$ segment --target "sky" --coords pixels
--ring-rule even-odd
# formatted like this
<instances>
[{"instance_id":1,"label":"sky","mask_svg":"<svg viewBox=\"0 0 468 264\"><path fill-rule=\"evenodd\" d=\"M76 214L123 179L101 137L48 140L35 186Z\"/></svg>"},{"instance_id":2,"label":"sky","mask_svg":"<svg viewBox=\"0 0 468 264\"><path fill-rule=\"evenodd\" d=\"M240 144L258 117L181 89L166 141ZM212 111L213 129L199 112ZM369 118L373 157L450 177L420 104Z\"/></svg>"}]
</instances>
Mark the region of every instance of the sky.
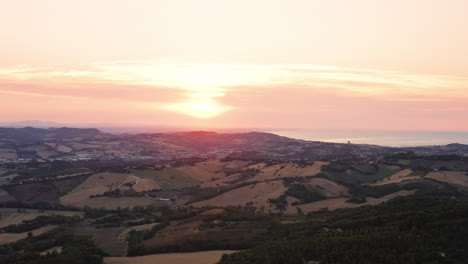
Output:
<instances>
[{"instance_id":1,"label":"sky","mask_svg":"<svg viewBox=\"0 0 468 264\"><path fill-rule=\"evenodd\" d=\"M82 0L78 1L66 0L0 0L0 122L39 120L66 123L109 123L125 125L156 125L195 128L252 128L338 130L424 130L468 131L468 15L468 1L462 0L281 0Z\"/></svg>"}]
</instances>

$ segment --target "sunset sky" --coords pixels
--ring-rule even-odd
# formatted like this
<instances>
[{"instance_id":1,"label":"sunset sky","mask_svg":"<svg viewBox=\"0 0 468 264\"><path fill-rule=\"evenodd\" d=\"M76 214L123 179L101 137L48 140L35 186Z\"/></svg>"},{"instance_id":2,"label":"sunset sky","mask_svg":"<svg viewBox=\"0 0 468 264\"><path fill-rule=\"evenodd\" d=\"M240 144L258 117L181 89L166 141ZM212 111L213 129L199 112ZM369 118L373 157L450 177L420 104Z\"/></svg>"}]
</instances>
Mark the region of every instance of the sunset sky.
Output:
<instances>
[{"instance_id":1,"label":"sunset sky","mask_svg":"<svg viewBox=\"0 0 468 264\"><path fill-rule=\"evenodd\" d=\"M468 131L468 1L464 0L250 0L82 0L78 1L58 0L0 0L0 123L32 119L65 123L112 123L126 125L161 125L200 128L291 128L345 130L441 130Z\"/></svg>"}]
</instances>

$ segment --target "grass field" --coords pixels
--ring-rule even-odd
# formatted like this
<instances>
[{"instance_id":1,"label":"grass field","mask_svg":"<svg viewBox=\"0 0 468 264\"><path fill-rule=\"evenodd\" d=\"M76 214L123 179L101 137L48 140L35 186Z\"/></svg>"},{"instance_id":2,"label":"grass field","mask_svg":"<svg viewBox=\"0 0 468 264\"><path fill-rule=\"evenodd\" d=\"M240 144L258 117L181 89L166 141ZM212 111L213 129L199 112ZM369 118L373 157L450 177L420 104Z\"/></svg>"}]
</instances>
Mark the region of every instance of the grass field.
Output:
<instances>
[{"instance_id":1,"label":"grass field","mask_svg":"<svg viewBox=\"0 0 468 264\"><path fill-rule=\"evenodd\" d=\"M188 187L200 185L202 182L191 177L185 173L177 169L173 168L167 168L159 171L155 170L132 170L131 172L135 175L142 178L152 180L156 182L160 185L163 190L172 190L181 189L185 187Z\"/></svg>"},{"instance_id":2,"label":"grass field","mask_svg":"<svg viewBox=\"0 0 468 264\"><path fill-rule=\"evenodd\" d=\"M17 185L6 186L2 187L6 191L17 200L26 203L36 203L41 201L53 204L54 203L59 203L59 196L56 191L56 189L51 183L45 182L38 183L32 183Z\"/></svg>"},{"instance_id":3,"label":"grass field","mask_svg":"<svg viewBox=\"0 0 468 264\"><path fill-rule=\"evenodd\" d=\"M315 212L313 211L318 211L323 208L327 208L330 210L335 210L341 208L354 208L363 206L368 205L376 205L394 198L401 196L406 196L414 194L417 190L411 190L409 191L403 190L398 192L390 194L380 198L372 198L368 197L366 203L359 204L353 203L347 203L348 198L336 198L323 200L321 201L304 204L297 206L289 206L286 211L287 214L297 214L297 207L301 208L304 213Z\"/></svg>"},{"instance_id":4,"label":"grass field","mask_svg":"<svg viewBox=\"0 0 468 264\"><path fill-rule=\"evenodd\" d=\"M0 245L2 245L15 242L28 237L28 232L24 232L22 233L0 233ZM30 231L35 236L37 236L45 233L55 228L57 226L49 225Z\"/></svg>"},{"instance_id":5,"label":"grass field","mask_svg":"<svg viewBox=\"0 0 468 264\"><path fill-rule=\"evenodd\" d=\"M159 224L160 223L153 223L149 224L141 225L129 227L123 230L118 234L118 238L123 241L125 241L128 233L132 231L139 231L150 230L155 226Z\"/></svg>"},{"instance_id":6,"label":"grass field","mask_svg":"<svg viewBox=\"0 0 468 264\"><path fill-rule=\"evenodd\" d=\"M70 216L79 215L81 216L85 213L74 211L57 211L47 210L45 211L33 209L21 209L21 212L14 208L0 208L0 228L6 227L6 226L14 224L19 224L26 220L31 220L39 216L44 215L55 215L53 214L60 215Z\"/></svg>"},{"instance_id":7,"label":"grass field","mask_svg":"<svg viewBox=\"0 0 468 264\"><path fill-rule=\"evenodd\" d=\"M11 201L15 201L16 199L9 194L9 193L2 189L0 189L0 202Z\"/></svg>"},{"instance_id":8,"label":"grass field","mask_svg":"<svg viewBox=\"0 0 468 264\"><path fill-rule=\"evenodd\" d=\"M466 172L456 171L442 171L438 172L432 172L426 175L426 178L428 178L443 182L446 182L451 184L455 184L463 186L468 187L468 176Z\"/></svg>"},{"instance_id":9,"label":"grass field","mask_svg":"<svg viewBox=\"0 0 468 264\"><path fill-rule=\"evenodd\" d=\"M126 241L122 241L117 237L122 230L122 228L95 228L87 226L83 224L80 226L75 228L76 235L88 235L94 237L96 246L100 248L111 256L122 256L126 255L127 245Z\"/></svg>"},{"instance_id":10,"label":"grass field","mask_svg":"<svg viewBox=\"0 0 468 264\"><path fill-rule=\"evenodd\" d=\"M270 180L282 178L295 177L302 177L313 176L318 174L322 171L322 166L330 164L328 162L316 161L312 164L314 165L309 165L304 167L290 162L286 163L282 163L271 166L265 167L260 168L260 173L252 178L245 180L245 182L253 182L257 181L257 182Z\"/></svg>"},{"instance_id":11,"label":"grass field","mask_svg":"<svg viewBox=\"0 0 468 264\"><path fill-rule=\"evenodd\" d=\"M422 177L420 176L411 176L413 173L414 172L410 169L405 169L396 173L391 176L385 178L372 184L369 185L374 186L376 186L394 183L397 183L408 180L420 179Z\"/></svg>"},{"instance_id":12,"label":"grass field","mask_svg":"<svg viewBox=\"0 0 468 264\"><path fill-rule=\"evenodd\" d=\"M287 189L284 185L282 181L271 181L269 182L264 182L253 184L228 191L210 199L198 202L191 204L195 207L212 206L244 206L248 203L252 203L252 206L259 208L263 208L267 210L272 208L272 204L267 201L270 199L275 199L284 194Z\"/></svg>"},{"instance_id":13,"label":"grass field","mask_svg":"<svg viewBox=\"0 0 468 264\"><path fill-rule=\"evenodd\" d=\"M337 197L350 194L349 193L349 189L345 187L333 182L326 179L320 178L312 178L305 184L308 189L317 191L318 192L325 197L329 198L333 197Z\"/></svg>"},{"instance_id":14,"label":"grass field","mask_svg":"<svg viewBox=\"0 0 468 264\"><path fill-rule=\"evenodd\" d=\"M56 187L57 191L60 196L64 195L69 192L76 188L79 185L84 182L87 178L87 176L75 176L77 177L73 177L66 179L54 181L51 183Z\"/></svg>"},{"instance_id":15,"label":"grass field","mask_svg":"<svg viewBox=\"0 0 468 264\"><path fill-rule=\"evenodd\" d=\"M80 206L83 202L89 200L91 195L97 195L102 194L107 191L114 190L118 188L121 190L129 189L130 187L122 185L130 175L126 174L118 173L101 173L92 175L71 191L66 194L59 199L65 205Z\"/></svg>"},{"instance_id":16,"label":"grass field","mask_svg":"<svg viewBox=\"0 0 468 264\"><path fill-rule=\"evenodd\" d=\"M374 172L370 172L366 173L368 171L363 168L356 167L356 170L351 170L346 173L351 176L360 182L373 182L381 180L387 177L389 177L397 173L401 170L400 167L396 166L390 166L378 164L378 170Z\"/></svg>"},{"instance_id":17,"label":"grass field","mask_svg":"<svg viewBox=\"0 0 468 264\"><path fill-rule=\"evenodd\" d=\"M218 262L224 254L231 254L237 251L201 251L203 252L184 253L180 253L160 254L143 256L135 257L108 257L104 258L104 263L107 264L214 264Z\"/></svg>"}]
</instances>

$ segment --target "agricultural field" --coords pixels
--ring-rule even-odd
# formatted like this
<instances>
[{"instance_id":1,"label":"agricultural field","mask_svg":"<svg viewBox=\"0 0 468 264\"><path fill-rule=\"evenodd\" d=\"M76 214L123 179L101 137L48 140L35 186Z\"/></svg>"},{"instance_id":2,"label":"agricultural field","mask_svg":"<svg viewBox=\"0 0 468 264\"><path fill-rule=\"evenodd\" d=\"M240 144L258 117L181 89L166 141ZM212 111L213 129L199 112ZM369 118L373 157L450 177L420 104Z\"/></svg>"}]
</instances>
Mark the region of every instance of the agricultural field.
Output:
<instances>
[{"instance_id":1,"label":"agricultural field","mask_svg":"<svg viewBox=\"0 0 468 264\"><path fill-rule=\"evenodd\" d=\"M0 245L3 245L15 242L24 239L28 237L28 233L31 232L34 236L38 236L47 232L57 227L56 226L50 225L48 225L28 232L18 233L0 233Z\"/></svg>"},{"instance_id":2,"label":"agricultural field","mask_svg":"<svg viewBox=\"0 0 468 264\"><path fill-rule=\"evenodd\" d=\"M346 187L326 179L322 178L313 178L303 184L310 190L315 191L319 193L323 196L327 198L337 197L347 195L349 194L349 189Z\"/></svg>"},{"instance_id":3,"label":"agricultural field","mask_svg":"<svg viewBox=\"0 0 468 264\"><path fill-rule=\"evenodd\" d=\"M76 206L82 204L87 204L87 202L90 198L91 195L100 195L105 192L115 190L115 189L126 190L130 189L130 186L123 184L127 182L128 178L136 180L134 176L128 174L116 173L101 173L92 175L74 189L68 193L64 196L60 197L60 201L65 205L72 205Z\"/></svg>"},{"instance_id":4,"label":"agricultural field","mask_svg":"<svg viewBox=\"0 0 468 264\"><path fill-rule=\"evenodd\" d=\"M42 151L38 151L37 150L36 155L39 157L43 159L47 159L57 154L57 152L52 151L48 151L40 150Z\"/></svg>"},{"instance_id":5,"label":"agricultural field","mask_svg":"<svg viewBox=\"0 0 468 264\"><path fill-rule=\"evenodd\" d=\"M159 224L157 223L152 223L150 224L140 225L128 227L128 228L121 230L119 234L118 233L118 238L123 241L125 241L128 234L129 233L132 231L141 231L150 230L155 226Z\"/></svg>"},{"instance_id":6,"label":"agricultural field","mask_svg":"<svg viewBox=\"0 0 468 264\"><path fill-rule=\"evenodd\" d=\"M326 208L331 211L338 209L347 208L352 208L361 207L367 205L376 205L394 198L398 197L411 195L415 194L416 190L409 191L404 190L391 194L390 194L380 198L374 198L368 197L367 202L359 204L355 203L351 203L347 202L348 198L338 198L328 199L320 201L294 206L288 206L285 212L287 214L296 214L299 208L305 213L315 212L320 210Z\"/></svg>"},{"instance_id":7,"label":"agricultural field","mask_svg":"<svg viewBox=\"0 0 468 264\"><path fill-rule=\"evenodd\" d=\"M0 149L0 159L17 159L18 157L16 150L4 149Z\"/></svg>"},{"instance_id":8,"label":"agricultural field","mask_svg":"<svg viewBox=\"0 0 468 264\"><path fill-rule=\"evenodd\" d=\"M250 223L241 223L245 226L235 227L219 227L209 228L203 227L204 221L192 221L164 228L155 235L154 237L144 241L140 246L147 252L158 252L163 253L169 250L184 252L208 250L214 248L234 248L245 247L245 244L250 244L249 240L266 231L266 227L257 227Z\"/></svg>"},{"instance_id":9,"label":"agricultural field","mask_svg":"<svg viewBox=\"0 0 468 264\"><path fill-rule=\"evenodd\" d=\"M71 177L64 179L52 181L52 183L56 189L56 192L57 190L59 196L62 196L68 193L73 190L87 179L87 175L80 175L82 176L77 176Z\"/></svg>"},{"instance_id":10,"label":"agricultural field","mask_svg":"<svg viewBox=\"0 0 468 264\"><path fill-rule=\"evenodd\" d=\"M198 234L201 232L199 228L203 221L190 222L190 223L173 226L165 228L159 232L156 236L148 240L144 241L142 245L146 248L160 248L173 245L178 245L189 240L194 238Z\"/></svg>"},{"instance_id":11,"label":"agricultural field","mask_svg":"<svg viewBox=\"0 0 468 264\"><path fill-rule=\"evenodd\" d=\"M160 254L143 256L135 257L108 257L104 258L104 264L152 264L159 263L182 264L216 264L221 258L225 254L231 254L237 251L229 251L225 250L223 251L205 251L189 253L178 253Z\"/></svg>"},{"instance_id":12,"label":"agricultural field","mask_svg":"<svg viewBox=\"0 0 468 264\"><path fill-rule=\"evenodd\" d=\"M16 201L17 200L13 197L7 192L3 189L0 189L0 202Z\"/></svg>"},{"instance_id":13,"label":"agricultural field","mask_svg":"<svg viewBox=\"0 0 468 264\"><path fill-rule=\"evenodd\" d=\"M1 176L7 172L9 171L6 169L0 168L0 176Z\"/></svg>"},{"instance_id":14,"label":"agricultural field","mask_svg":"<svg viewBox=\"0 0 468 264\"><path fill-rule=\"evenodd\" d=\"M247 161L242 161L236 160L228 162L223 162L216 160L206 160L208 161L199 162L193 165L185 165L177 169L198 180L205 182L213 181L214 179L218 179L223 178L232 174L243 170L245 166L249 164Z\"/></svg>"},{"instance_id":15,"label":"agricultural field","mask_svg":"<svg viewBox=\"0 0 468 264\"><path fill-rule=\"evenodd\" d=\"M292 162L276 164L277 165L268 166L260 167L262 166L254 167L261 171L259 174L249 179L245 180L245 182L256 182L283 178L294 177L301 177L314 176L320 173L323 166L328 165L328 162L314 161L312 165L301 166L301 165Z\"/></svg>"},{"instance_id":16,"label":"agricultural field","mask_svg":"<svg viewBox=\"0 0 468 264\"><path fill-rule=\"evenodd\" d=\"M162 170L131 170L132 174L133 174L141 178L147 179L156 182L160 185L163 190L178 190L187 187L196 186L201 184L202 182L198 180L191 177L185 173L175 168L166 168Z\"/></svg>"},{"instance_id":17,"label":"agricultural field","mask_svg":"<svg viewBox=\"0 0 468 264\"><path fill-rule=\"evenodd\" d=\"M45 202L51 204L58 204L60 203L58 194L55 187L51 183L47 182L40 183L30 183L17 185L3 186L2 188L18 201L25 203L29 203L31 204L39 202Z\"/></svg>"},{"instance_id":18,"label":"agricultural field","mask_svg":"<svg viewBox=\"0 0 468 264\"><path fill-rule=\"evenodd\" d=\"M77 150L90 149L98 149L103 147L103 145L99 144L80 143L75 143L72 145L73 149Z\"/></svg>"},{"instance_id":19,"label":"agricultural field","mask_svg":"<svg viewBox=\"0 0 468 264\"><path fill-rule=\"evenodd\" d=\"M39 216L57 215L72 216L84 216L83 212L75 211L59 211L49 210L27 209L5 208L0 208L0 228L2 228L10 225L19 224L26 220L30 220L34 219Z\"/></svg>"},{"instance_id":20,"label":"agricultural field","mask_svg":"<svg viewBox=\"0 0 468 264\"><path fill-rule=\"evenodd\" d=\"M210 199L190 204L196 207L211 206L243 206L250 204L255 207L259 208L263 208L267 210L273 207L268 201L270 199L275 199L284 194L287 189L284 185L282 181L271 181L267 182L263 182L249 185L228 191Z\"/></svg>"},{"instance_id":21,"label":"agricultural field","mask_svg":"<svg viewBox=\"0 0 468 264\"><path fill-rule=\"evenodd\" d=\"M419 176L410 176L413 174L413 170L409 169L404 169L397 173L396 173L389 177L383 179L372 184L369 185L374 186L376 186L394 183L398 183L403 181L419 179L425 175Z\"/></svg>"},{"instance_id":22,"label":"agricultural field","mask_svg":"<svg viewBox=\"0 0 468 264\"><path fill-rule=\"evenodd\" d=\"M96 228L88 226L86 224L82 224L74 228L75 234L78 235L85 235L94 237L96 246L100 248L111 256L125 256L127 249L127 242L123 241L118 238L119 234L123 229L121 228Z\"/></svg>"},{"instance_id":23,"label":"agricultural field","mask_svg":"<svg viewBox=\"0 0 468 264\"><path fill-rule=\"evenodd\" d=\"M454 171L441 171L439 172L430 172L430 173L426 175L426 178L434 179L435 180L452 184L460 185L463 186L468 187L468 172Z\"/></svg>"}]
</instances>

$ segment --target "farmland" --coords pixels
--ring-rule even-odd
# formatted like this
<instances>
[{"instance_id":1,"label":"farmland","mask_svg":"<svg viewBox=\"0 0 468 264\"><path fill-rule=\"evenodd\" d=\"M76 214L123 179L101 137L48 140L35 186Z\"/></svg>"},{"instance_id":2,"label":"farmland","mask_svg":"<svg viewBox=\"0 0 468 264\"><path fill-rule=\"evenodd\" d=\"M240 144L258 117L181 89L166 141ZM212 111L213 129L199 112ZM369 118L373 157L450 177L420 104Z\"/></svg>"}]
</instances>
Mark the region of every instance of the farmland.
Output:
<instances>
[{"instance_id":1,"label":"farmland","mask_svg":"<svg viewBox=\"0 0 468 264\"><path fill-rule=\"evenodd\" d=\"M214 264L218 262L224 254L229 254L237 251L201 251L203 252L186 253L168 254L164 254L150 255L138 257L128 257L124 258L120 257L110 257L104 258L104 263L107 264L136 264L134 263L143 264L163 263L180 264L184 264L188 263L195 264Z\"/></svg>"},{"instance_id":2,"label":"farmland","mask_svg":"<svg viewBox=\"0 0 468 264\"><path fill-rule=\"evenodd\" d=\"M199 256L203 260L215 263L221 259L221 253L207 250L243 250L237 256L269 243L279 243L289 250L278 238L289 240L317 237L325 241L342 231L348 234L373 234L386 225L373 210L397 201L412 204L422 203L421 208L428 208L420 199L443 199L449 197L458 203L468 197L468 159L458 156L420 156L412 152L354 156L348 152L353 146L342 147L342 151L349 154L344 157L269 158L247 151L254 146L261 147L262 137L269 137L269 147L290 148L288 144L276 144L277 138L262 134L249 135L250 139L235 136L223 146L235 146L250 143L249 148L219 158L220 153L230 153L218 150L214 141L206 140L208 133L128 136L121 140L118 136L111 138L99 133L91 138L62 135L66 138L45 143L35 142L16 146L19 155L50 155L51 159L65 155L74 158L0 164L0 205L7 208L0 209L0 228L5 227L0 239L8 249L14 243L38 243L42 247L32 250L45 258L55 254L44 254L56 248L62 250L58 256L66 256L70 240L77 244L93 242L82 249L91 249L98 262L105 253L112 255L104 261L111 263L125 263L131 261L169 261L174 263L188 261L181 256ZM164 149L155 149L153 144L189 154L196 150L210 155L166 160L135 158L135 152L149 157L155 153L162 156L171 154ZM80 219L64 220L51 224L52 214L81 215ZM360 216L366 218L365 225L356 229L350 228ZM342 213L349 217L337 222L333 217ZM167 253L201 251L188 255L172 255ZM417 216L410 229L418 231ZM93 155L105 155L106 159L92 160ZM235 261L234 257L224 257L222 262ZM373 224L377 231L365 229ZM204 259L203 254L213 257ZM299 143L292 148L301 148ZM20 251L11 251L12 256Z\"/></svg>"},{"instance_id":3,"label":"farmland","mask_svg":"<svg viewBox=\"0 0 468 264\"><path fill-rule=\"evenodd\" d=\"M195 186L200 184L201 182L191 177L185 173L175 168L166 168L160 171L156 170L132 170L132 173L139 177L157 182L163 190L173 190L180 189L186 187Z\"/></svg>"},{"instance_id":4,"label":"farmland","mask_svg":"<svg viewBox=\"0 0 468 264\"><path fill-rule=\"evenodd\" d=\"M29 232L24 232L22 233L0 233L0 245L8 244L11 243L27 238ZM57 226L55 226L49 225L51 226L47 226L43 227L30 231L32 234L37 236L45 233L55 228Z\"/></svg>"},{"instance_id":5,"label":"farmland","mask_svg":"<svg viewBox=\"0 0 468 264\"><path fill-rule=\"evenodd\" d=\"M31 220L39 216L59 214L59 215L72 216L76 215L83 216L83 212L69 211L57 211L47 210L27 209L5 208L0 208L0 228L15 224L18 224L26 220Z\"/></svg>"}]
</instances>

